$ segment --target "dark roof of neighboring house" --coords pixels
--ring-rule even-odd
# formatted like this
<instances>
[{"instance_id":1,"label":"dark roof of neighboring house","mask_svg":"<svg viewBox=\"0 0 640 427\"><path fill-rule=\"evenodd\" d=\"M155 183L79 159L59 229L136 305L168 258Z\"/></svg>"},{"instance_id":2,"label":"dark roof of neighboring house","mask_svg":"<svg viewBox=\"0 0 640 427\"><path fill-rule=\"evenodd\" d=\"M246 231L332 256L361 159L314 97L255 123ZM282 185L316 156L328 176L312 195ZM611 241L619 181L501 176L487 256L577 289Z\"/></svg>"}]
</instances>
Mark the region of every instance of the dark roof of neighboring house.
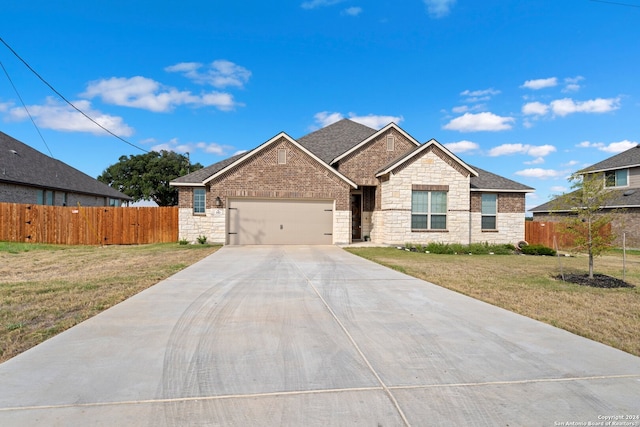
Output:
<instances>
[{"instance_id":1,"label":"dark roof of neighboring house","mask_svg":"<svg viewBox=\"0 0 640 427\"><path fill-rule=\"evenodd\" d=\"M516 191L533 191L533 188L519 183L501 176L492 173L477 167L469 165L473 169L478 172L478 176L471 176L470 183L471 190L493 190Z\"/></svg>"},{"instance_id":2,"label":"dark roof of neighboring house","mask_svg":"<svg viewBox=\"0 0 640 427\"><path fill-rule=\"evenodd\" d=\"M355 122L348 119L344 119L302 137L296 140L305 148L312 152L322 160L328 164L334 159L368 138L377 132L376 130Z\"/></svg>"},{"instance_id":3,"label":"dark roof of neighboring house","mask_svg":"<svg viewBox=\"0 0 640 427\"><path fill-rule=\"evenodd\" d=\"M0 182L37 187L46 189L106 197L123 200L132 200L132 198L103 183L64 163L42 153L0 131Z\"/></svg>"},{"instance_id":4,"label":"dark roof of neighboring house","mask_svg":"<svg viewBox=\"0 0 640 427\"><path fill-rule=\"evenodd\" d=\"M615 194L604 207L607 208L633 208L640 207L640 189L636 188L625 188L621 189L615 189L609 190ZM528 210L534 213L547 213L555 211L561 212L570 210L574 207L566 205L562 205L558 199L555 199Z\"/></svg>"},{"instance_id":5,"label":"dark roof of neighboring house","mask_svg":"<svg viewBox=\"0 0 640 427\"><path fill-rule=\"evenodd\" d=\"M635 147L613 156L593 165L581 170L581 172L599 172L609 170L619 169L629 167L635 167L640 166L640 145L636 145Z\"/></svg>"}]
</instances>

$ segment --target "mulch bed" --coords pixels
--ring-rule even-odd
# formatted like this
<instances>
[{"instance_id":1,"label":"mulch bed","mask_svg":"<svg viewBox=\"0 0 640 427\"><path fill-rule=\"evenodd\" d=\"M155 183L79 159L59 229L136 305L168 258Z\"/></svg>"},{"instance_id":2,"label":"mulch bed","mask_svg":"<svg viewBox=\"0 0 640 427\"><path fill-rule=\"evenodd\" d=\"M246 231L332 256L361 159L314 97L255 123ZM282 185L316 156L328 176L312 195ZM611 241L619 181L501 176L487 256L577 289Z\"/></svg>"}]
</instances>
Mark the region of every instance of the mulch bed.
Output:
<instances>
[{"instance_id":1,"label":"mulch bed","mask_svg":"<svg viewBox=\"0 0 640 427\"><path fill-rule=\"evenodd\" d=\"M594 274L594 279L589 279L588 274L564 274L564 280L564 281L584 286L588 286L602 288L634 288L635 286L624 281L623 280L606 275L600 274ZM554 277L559 280L563 280L562 274Z\"/></svg>"}]
</instances>

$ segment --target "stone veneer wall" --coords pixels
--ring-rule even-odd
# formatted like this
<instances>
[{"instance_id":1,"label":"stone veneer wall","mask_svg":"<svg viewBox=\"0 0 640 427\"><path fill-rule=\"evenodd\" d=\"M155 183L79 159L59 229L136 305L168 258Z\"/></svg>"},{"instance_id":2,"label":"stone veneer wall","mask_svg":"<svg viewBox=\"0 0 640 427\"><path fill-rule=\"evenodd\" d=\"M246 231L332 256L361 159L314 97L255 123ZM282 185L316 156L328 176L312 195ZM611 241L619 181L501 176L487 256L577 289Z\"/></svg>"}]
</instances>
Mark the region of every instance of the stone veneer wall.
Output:
<instances>
[{"instance_id":1,"label":"stone veneer wall","mask_svg":"<svg viewBox=\"0 0 640 427\"><path fill-rule=\"evenodd\" d=\"M470 174L435 146L425 152L422 156L398 170L391 171L388 180L382 180L381 187L381 211L383 227L380 227L378 215L375 216L374 229L372 235L377 243L402 244L409 242L422 244L432 242L455 243L467 243L469 239ZM411 231L411 211L412 185L448 185L447 209L447 231Z\"/></svg>"},{"instance_id":2,"label":"stone veneer wall","mask_svg":"<svg viewBox=\"0 0 640 427\"><path fill-rule=\"evenodd\" d=\"M481 196L482 192L471 192L471 243L482 243L487 242L493 244L505 244L510 243L514 245L525 238L525 193L498 193L498 211L496 220L497 230L481 230Z\"/></svg>"}]
</instances>

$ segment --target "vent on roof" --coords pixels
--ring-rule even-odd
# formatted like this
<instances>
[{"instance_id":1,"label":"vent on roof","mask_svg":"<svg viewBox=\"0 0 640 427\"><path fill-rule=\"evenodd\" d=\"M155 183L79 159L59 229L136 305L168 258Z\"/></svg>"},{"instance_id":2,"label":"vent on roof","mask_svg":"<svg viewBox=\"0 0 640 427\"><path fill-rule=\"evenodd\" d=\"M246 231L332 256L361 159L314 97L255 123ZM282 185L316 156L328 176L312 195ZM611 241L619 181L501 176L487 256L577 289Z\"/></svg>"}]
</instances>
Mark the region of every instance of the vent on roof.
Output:
<instances>
[{"instance_id":1,"label":"vent on roof","mask_svg":"<svg viewBox=\"0 0 640 427\"><path fill-rule=\"evenodd\" d=\"M286 164L287 157L286 154L286 149L278 149L277 152L277 160L278 164L282 165Z\"/></svg>"},{"instance_id":2,"label":"vent on roof","mask_svg":"<svg viewBox=\"0 0 640 427\"><path fill-rule=\"evenodd\" d=\"M625 196L629 196L634 194L636 190L635 189L631 189L626 191L622 194Z\"/></svg>"},{"instance_id":3,"label":"vent on roof","mask_svg":"<svg viewBox=\"0 0 640 427\"><path fill-rule=\"evenodd\" d=\"M387 151L394 151L395 139L396 138L392 135L388 135L387 138Z\"/></svg>"}]
</instances>

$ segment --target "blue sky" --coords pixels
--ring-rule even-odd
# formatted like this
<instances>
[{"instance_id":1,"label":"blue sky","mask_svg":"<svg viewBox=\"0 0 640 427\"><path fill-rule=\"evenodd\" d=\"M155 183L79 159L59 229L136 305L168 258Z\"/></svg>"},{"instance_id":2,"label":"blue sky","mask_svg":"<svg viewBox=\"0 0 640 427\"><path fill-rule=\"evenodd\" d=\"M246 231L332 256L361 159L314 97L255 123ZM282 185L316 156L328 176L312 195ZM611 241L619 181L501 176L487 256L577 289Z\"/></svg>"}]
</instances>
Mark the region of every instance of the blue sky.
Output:
<instances>
[{"instance_id":1,"label":"blue sky","mask_svg":"<svg viewBox=\"0 0 640 427\"><path fill-rule=\"evenodd\" d=\"M254 148L283 130L295 139L341 118L350 118L378 129L393 120L420 142L435 138L466 162L536 188L527 198L527 208L546 202L551 195L567 191L568 174L633 146L640 140L640 0L601 1L587 0L426 0L378 1L371 0L223 1L47 1L36 0L4 2L0 16L0 37L57 91L91 117L130 144L109 135L67 105L18 60L5 45L0 46L0 130L94 177L123 156L164 149L190 153L191 160L208 166L237 152ZM43 141L22 106L21 97L42 135Z\"/></svg>"}]
</instances>

